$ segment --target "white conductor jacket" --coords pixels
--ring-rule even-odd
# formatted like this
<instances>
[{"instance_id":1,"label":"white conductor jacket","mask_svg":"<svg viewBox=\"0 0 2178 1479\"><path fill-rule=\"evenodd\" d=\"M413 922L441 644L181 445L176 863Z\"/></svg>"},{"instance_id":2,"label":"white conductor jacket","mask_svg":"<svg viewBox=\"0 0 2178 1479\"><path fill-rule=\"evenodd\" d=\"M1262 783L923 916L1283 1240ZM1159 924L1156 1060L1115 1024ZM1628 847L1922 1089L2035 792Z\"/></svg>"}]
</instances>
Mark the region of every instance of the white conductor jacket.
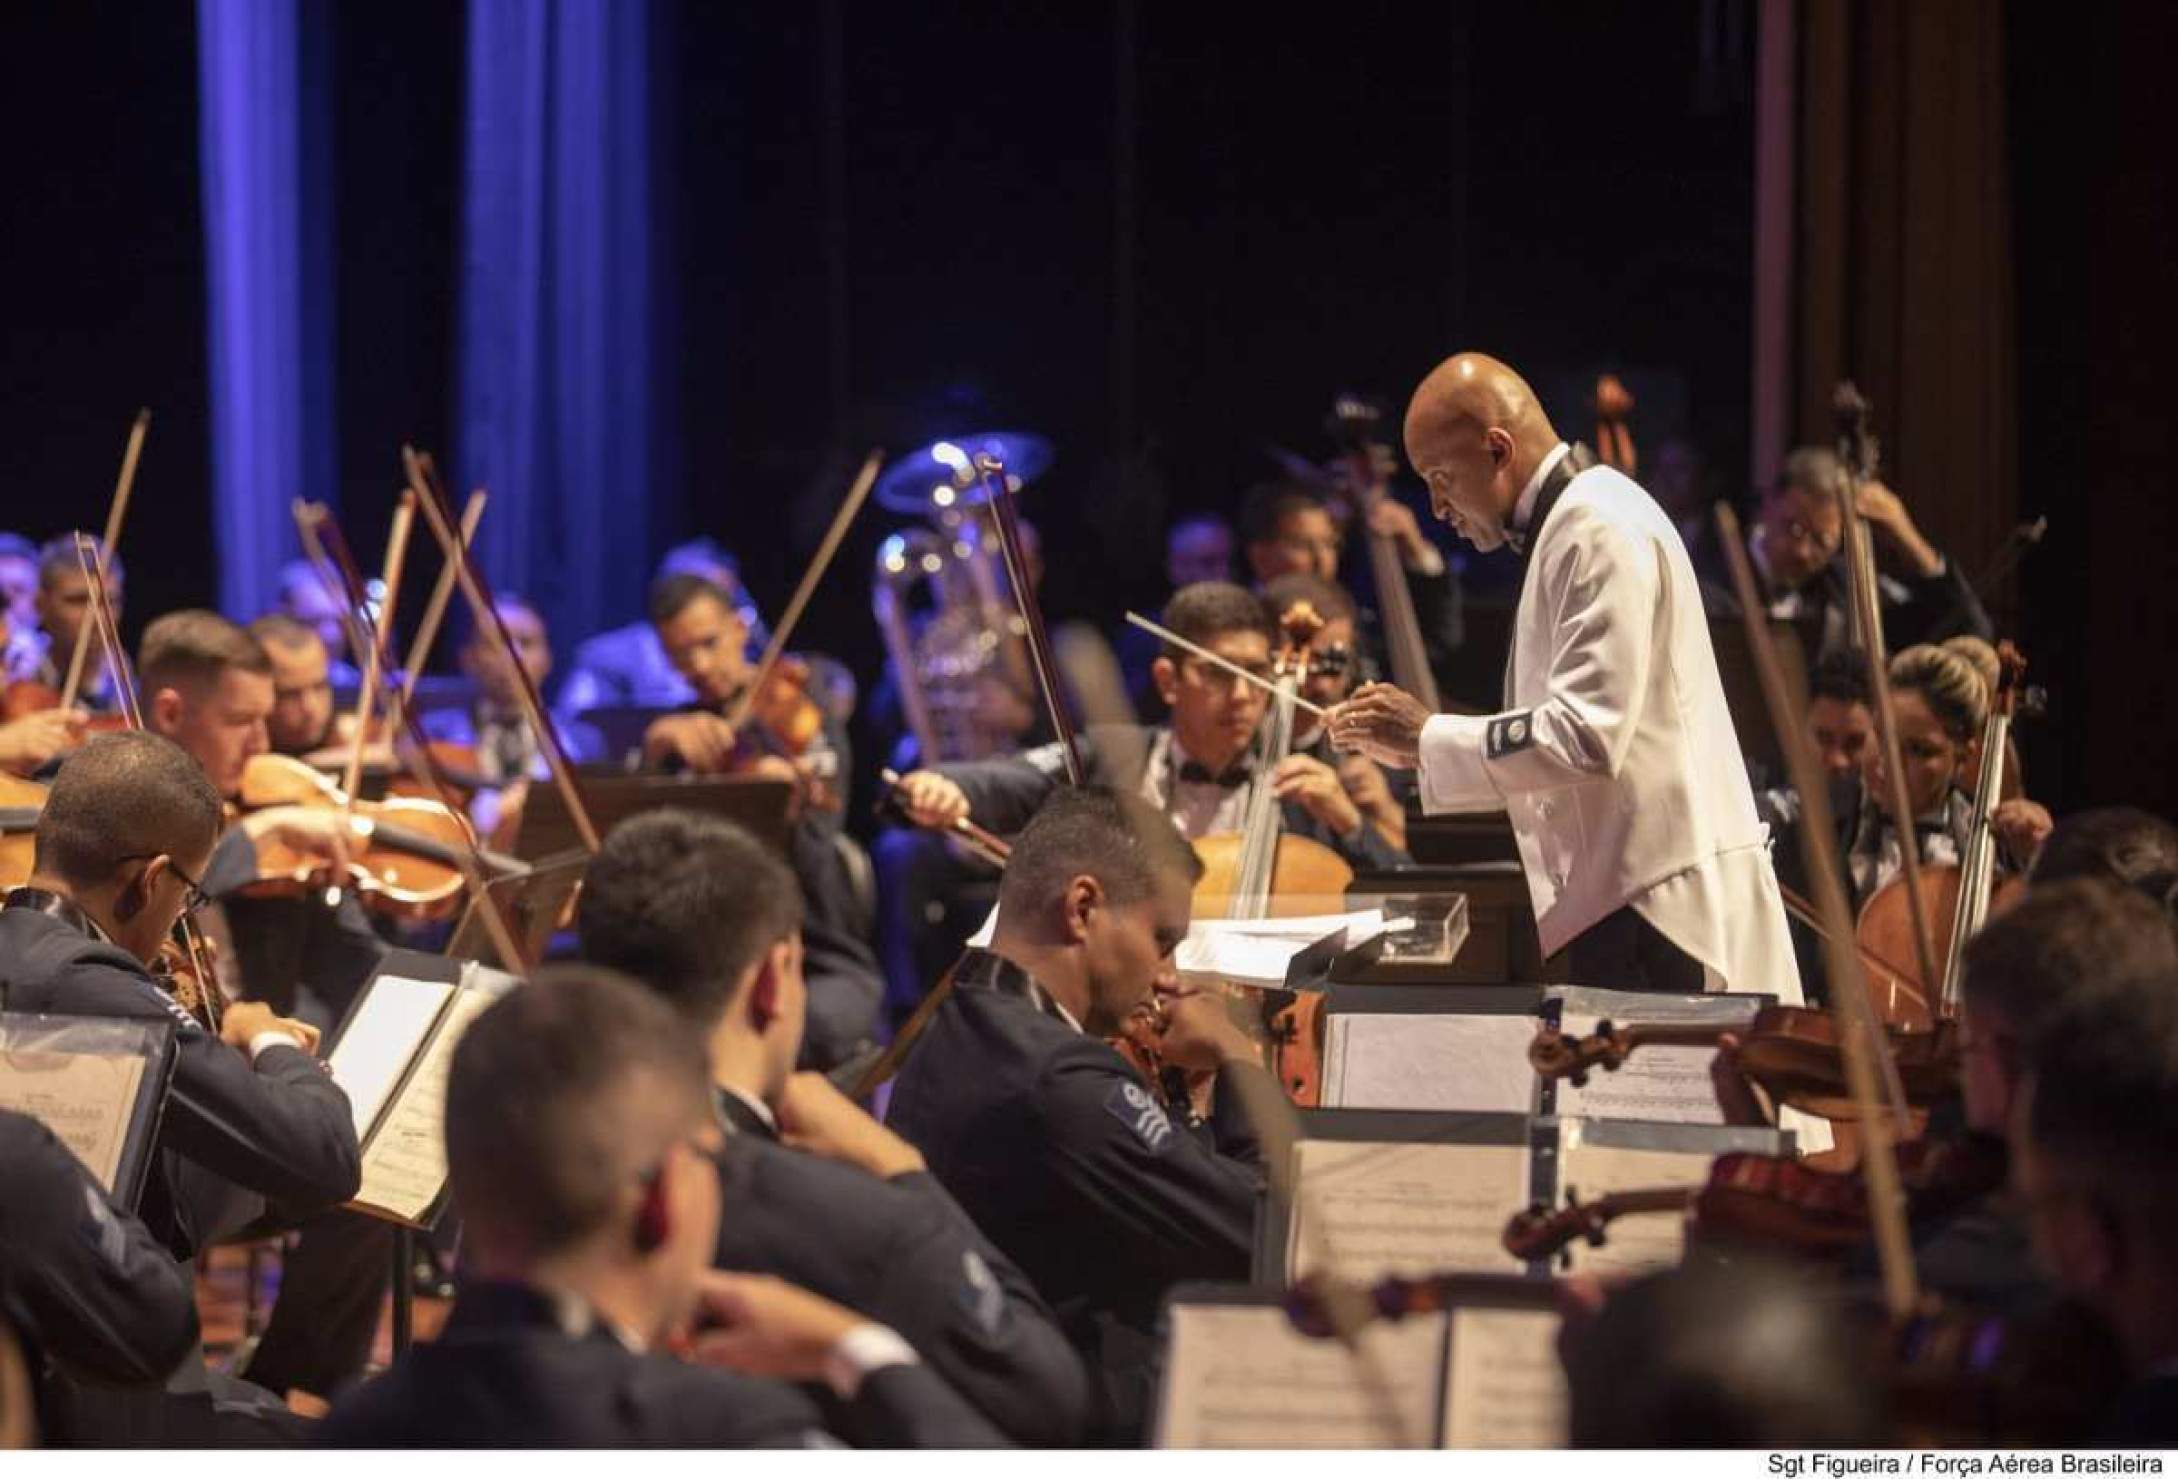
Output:
<instances>
[{"instance_id":1,"label":"white conductor jacket","mask_svg":"<svg viewBox=\"0 0 2178 1479\"><path fill-rule=\"evenodd\" d=\"M1697 581L1678 532L1660 507L1634 482L1607 466L1581 471L1533 511L1528 566L1516 613L1503 712L1486 716L1437 715L1426 721L1420 740L1420 797L1427 813L1506 810L1515 835L1546 955L1627 904L1703 966L1708 989L1772 993L1790 1005L1803 1000L1776 880L1717 668ZM1538 486L1566 454L1562 448L1540 468L1515 515L1531 511Z\"/></svg>"}]
</instances>

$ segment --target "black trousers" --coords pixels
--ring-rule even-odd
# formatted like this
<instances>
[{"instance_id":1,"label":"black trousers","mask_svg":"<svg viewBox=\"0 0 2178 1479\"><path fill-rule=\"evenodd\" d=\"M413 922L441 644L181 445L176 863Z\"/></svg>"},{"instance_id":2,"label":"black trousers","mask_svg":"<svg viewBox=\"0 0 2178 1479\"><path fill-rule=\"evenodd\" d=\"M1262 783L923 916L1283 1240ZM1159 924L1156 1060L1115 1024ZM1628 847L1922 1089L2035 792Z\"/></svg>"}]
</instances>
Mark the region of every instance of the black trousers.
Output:
<instances>
[{"instance_id":1,"label":"black trousers","mask_svg":"<svg viewBox=\"0 0 2178 1479\"><path fill-rule=\"evenodd\" d=\"M1573 939L1566 947L1568 983L1616 989L1699 995L1704 989L1704 971L1700 962L1679 948L1629 904L1613 912Z\"/></svg>"}]
</instances>

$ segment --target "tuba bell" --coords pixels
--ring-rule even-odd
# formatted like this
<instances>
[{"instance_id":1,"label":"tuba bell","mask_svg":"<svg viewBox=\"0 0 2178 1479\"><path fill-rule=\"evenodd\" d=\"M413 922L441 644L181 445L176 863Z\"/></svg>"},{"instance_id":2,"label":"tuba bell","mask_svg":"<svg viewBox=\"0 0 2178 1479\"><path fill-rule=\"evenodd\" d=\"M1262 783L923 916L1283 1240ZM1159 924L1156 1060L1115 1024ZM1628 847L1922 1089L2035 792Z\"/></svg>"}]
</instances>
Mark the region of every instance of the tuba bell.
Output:
<instances>
[{"instance_id":1,"label":"tuba bell","mask_svg":"<svg viewBox=\"0 0 2178 1479\"><path fill-rule=\"evenodd\" d=\"M972 451L992 450L1002 458L1016 490L1050 464L1049 443L1022 433L987 433L942 441L901 459L881 475L875 497L883 506L927 520L888 535L879 545L873 573L872 606L897 679L903 712L925 765L986 758L1015 750L1036 719L1024 621L1012 596L991 514L975 474Z\"/></svg>"}]
</instances>

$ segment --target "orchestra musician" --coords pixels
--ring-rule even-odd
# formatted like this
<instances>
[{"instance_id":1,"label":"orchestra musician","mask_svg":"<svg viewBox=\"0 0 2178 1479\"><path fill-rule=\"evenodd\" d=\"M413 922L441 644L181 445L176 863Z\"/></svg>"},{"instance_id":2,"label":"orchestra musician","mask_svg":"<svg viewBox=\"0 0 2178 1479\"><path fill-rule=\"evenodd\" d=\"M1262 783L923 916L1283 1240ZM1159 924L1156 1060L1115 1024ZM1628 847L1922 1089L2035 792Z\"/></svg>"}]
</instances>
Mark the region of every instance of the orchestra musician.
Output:
<instances>
[{"instance_id":1,"label":"orchestra musician","mask_svg":"<svg viewBox=\"0 0 2178 1479\"><path fill-rule=\"evenodd\" d=\"M318 1030L251 1000L228 1005L216 1037L180 1007L148 969L183 914L201 907L221 825L221 797L189 754L159 735L139 732L94 738L63 763L39 818L34 876L0 908L0 968L8 1011L175 1020L176 1063L141 1209L146 1223L178 1260L278 1208L288 1220L345 1202L359 1187L359 1158L349 1102L313 1057ZM294 1441L300 1432L275 1393L208 1373L193 1359L169 1376L165 1393L139 1395L85 1386L70 1397L82 1425L106 1443L185 1444Z\"/></svg>"},{"instance_id":2,"label":"orchestra musician","mask_svg":"<svg viewBox=\"0 0 2178 1479\"><path fill-rule=\"evenodd\" d=\"M1178 993L1170 957L1188 929L1200 861L1163 812L1139 797L1093 786L1054 790L1011 846L991 949L970 952L895 1083L888 1118L982 1230L1032 1278L1093 1375L1091 1443L1132 1444L1141 1440L1162 1295L1182 1279L1244 1280L1248 1273L1262 1158L1239 1080L1252 1076L1260 1094L1279 1095L1254 1046L1213 992ZM1159 1049L1171 1065L1216 1073L1211 1112L1202 1126L1176 1125L1106 1038L1160 996L1168 1021Z\"/></svg>"},{"instance_id":3,"label":"orchestra musician","mask_svg":"<svg viewBox=\"0 0 2178 1479\"><path fill-rule=\"evenodd\" d=\"M90 591L73 533L49 541L39 550L37 591L34 598L35 624L13 632L5 661L9 683L34 682L57 693L62 692L78 643L90 643L76 695L78 707L99 714L118 710L117 691L107 664L100 660L98 636L92 628ZM125 570L117 554L99 545L107 576L107 598L119 623L125 591Z\"/></svg>"},{"instance_id":4,"label":"orchestra musician","mask_svg":"<svg viewBox=\"0 0 2178 1479\"><path fill-rule=\"evenodd\" d=\"M1259 485L1244 495L1238 527L1250 576L1259 593L1277 576L1305 572L1333 582L1339 581L1344 533L1322 495L1307 483L1288 481ZM1378 498L1366 515L1371 530L1394 541L1416 609L1426 657L1432 670L1442 668L1463 641L1462 599L1457 576L1439 549L1423 534L1413 510L1397 497ZM1371 635L1371 666L1382 671L1381 636ZM1360 624L1377 635L1381 625L1374 612L1365 613Z\"/></svg>"},{"instance_id":5,"label":"orchestra musician","mask_svg":"<svg viewBox=\"0 0 2178 1479\"><path fill-rule=\"evenodd\" d=\"M260 617L245 629L262 647L271 665L275 703L266 718L268 744L273 753L301 757L316 753L335 743L336 700L330 653L318 628L282 611Z\"/></svg>"},{"instance_id":6,"label":"orchestra musician","mask_svg":"<svg viewBox=\"0 0 2178 1479\"><path fill-rule=\"evenodd\" d=\"M37 625L36 600L39 560L37 545L22 535L14 532L0 532L0 618L10 630L30 631Z\"/></svg>"},{"instance_id":7,"label":"orchestra musician","mask_svg":"<svg viewBox=\"0 0 2178 1479\"><path fill-rule=\"evenodd\" d=\"M695 691L667 655L652 621L644 619L579 641L554 706L564 721L591 709L619 706L673 708L692 703ZM667 550L652 578L653 591L673 576L700 576L728 594L728 603L740 614L752 640L762 641L760 624L740 582L736 560L713 540L700 537Z\"/></svg>"},{"instance_id":8,"label":"orchestra musician","mask_svg":"<svg viewBox=\"0 0 2178 1479\"><path fill-rule=\"evenodd\" d=\"M1758 521L1747 536L1747 552L1774 619L1812 622L1817 633L1814 656L1819 659L1852 644L1849 587L1843 552L1843 514L1837 489L1842 474L1836 454L1825 447L1799 447L1786 458L1774 487L1763 500ZM1859 484L1859 509L1875 533L1879 558L1889 556L1889 569L1877 573L1885 651L1965 634L1991 640L1995 632L1980 601L1956 563L1923 536L1901 497L1871 477ZM1711 610L1722 616L1738 616L1739 604L1729 589L1712 583L1702 591Z\"/></svg>"},{"instance_id":9,"label":"orchestra musician","mask_svg":"<svg viewBox=\"0 0 2178 1479\"><path fill-rule=\"evenodd\" d=\"M333 1448L656 1448L830 1446L840 1437L875 1446L1000 1447L1004 1440L891 1329L773 1277L719 1272L709 1266L723 1226L747 1211L724 1198L714 1159L725 1151L703 1043L666 1002L606 970L559 967L494 1002L466 1029L455 1051L446 1089L446 1166L465 1224L462 1284L443 1331L334 1407L319 1440ZM806 1386L823 1387L837 1407L822 1407Z\"/></svg>"},{"instance_id":10,"label":"orchestra musician","mask_svg":"<svg viewBox=\"0 0 2178 1479\"><path fill-rule=\"evenodd\" d=\"M628 819L613 830L586 872L577 919L583 959L627 974L677 1008L684 1026L708 1045L713 1092L727 1137L715 1158L730 1215L721 1224L715 1267L779 1276L893 1328L1013 1441L1061 1447L1078 1439L1088 1395L1082 1371L1048 1307L1013 1263L986 1238L930 1174L922 1154L843 1095L823 1075L796 1071L805 1014L799 892L790 869L746 831L722 819L662 808Z\"/></svg>"},{"instance_id":11,"label":"orchestra musician","mask_svg":"<svg viewBox=\"0 0 2178 1479\"><path fill-rule=\"evenodd\" d=\"M1507 810L1515 833L1545 955L1567 951L1572 981L1632 989L1768 991L1797 1004L1800 987L1781 903L1687 555L1668 519L1638 485L1560 438L1525 380L1502 362L1469 352L1438 365L1413 394L1404 426L1408 457L1429 486L1435 512L1481 550L1511 543L1526 556L1502 711L1489 716L1434 715L1392 685L1367 684L1331 715L1332 742L1392 766L1416 769L1425 812Z\"/></svg>"},{"instance_id":12,"label":"orchestra musician","mask_svg":"<svg viewBox=\"0 0 2178 1479\"><path fill-rule=\"evenodd\" d=\"M785 746L761 724L746 724L738 733L725 717L757 675L748 655L749 627L727 590L701 575L680 574L666 577L651 592L650 613L661 649L694 696L687 707L651 721L641 749L646 768L713 775L738 768L785 779L795 785L799 804L790 841L791 858L805 903L805 969L810 995L804 1066L823 1070L845 1062L866 1042L884 993L864 904L854 876L868 865L841 826L850 752L844 720L824 710L821 729L797 755L781 753Z\"/></svg>"},{"instance_id":13,"label":"orchestra musician","mask_svg":"<svg viewBox=\"0 0 2178 1479\"><path fill-rule=\"evenodd\" d=\"M1084 764L1091 780L1147 798L1190 839L1240 830L1257 761L1253 750L1269 703L1262 688L1176 648L1160 656L1152 671L1171 718L1166 726L1149 730L1101 726L1080 737ZM1062 782L1062 751L1054 744L1012 758L937 767L906 776L900 789L901 808L920 827L945 827L965 816L1001 836L1019 830ZM1286 831L1329 845L1354 866L1385 870L1409 860L1351 797L1337 770L1315 755L1296 752L1279 759L1268 776L1283 805ZM1262 602L1240 586L1206 583L1182 588L1165 607L1161 624L1176 635L1268 680L1272 673L1273 621Z\"/></svg>"},{"instance_id":14,"label":"orchestra musician","mask_svg":"<svg viewBox=\"0 0 2178 1479\"><path fill-rule=\"evenodd\" d=\"M1324 621L1309 644L1309 669L1299 696L1326 710L1347 698L1359 684L1362 660L1359 648L1358 612L1352 596L1343 586L1304 571L1276 577L1263 588L1265 608L1277 613L1305 601ZM1330 741L1328 728L1314 713L1296 711L1292 749L1334 768L1352 800L1393 847L1405 851L1407 828L1406 802L1415 794L1412 771L1389 772L1362 754L1341 754Z\"/></svg>"},{"instance_id":15,"label":"orchestra musician","mask_svg":"<svg viewBox=\"0 0 2178 1479\"><path fill-rule=\"evenodd\" d=\"M325 578L309 560L299 559L286 562L279 571L276 614L314 631L326 656L327 678L335 695L352 700L360 684L362 676L349 655L349 634L342 600L328 587ZM302 753L278 745L280 753Z\"/></svg>"}]
</instances>

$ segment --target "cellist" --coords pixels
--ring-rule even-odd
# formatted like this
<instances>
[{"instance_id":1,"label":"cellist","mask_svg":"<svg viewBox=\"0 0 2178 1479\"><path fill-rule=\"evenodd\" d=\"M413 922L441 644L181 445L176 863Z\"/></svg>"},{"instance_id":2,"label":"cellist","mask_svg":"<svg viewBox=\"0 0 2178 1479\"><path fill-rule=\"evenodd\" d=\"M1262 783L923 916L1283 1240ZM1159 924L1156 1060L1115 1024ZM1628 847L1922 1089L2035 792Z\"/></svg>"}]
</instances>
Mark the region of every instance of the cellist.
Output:
<instances>
[{"instance_id":1,"label":"cellist","mask_svg":"<svg viewBox=\"0 0 2178 1479\"><path fill-rule=\"evenodd\" d=\"M1082 741L1083 761L1094 781L1143 796L1164 811L1189 840L1240 830L1259 759L1254 750L1267 705L1264 689L1197 656L1175 649L1162 654L1152 667L1159 693L1171 712L1168 725L1148 730L1113 725L1092 729ZM903 808L917 825L942 828L971 813L979 824L1002 835L1018 831L1062 779L1059 747L1047 746L1017 757L937 767L908 775L899 791ZM1269 779L1283 805L1286 832L1328 845L1356 867L1394 868L1409 860L1352 798L1333 766L1309 754L1295 753L1272 759ZM1272 674L1273 616L1254 595L1235 585L1205 581L1181 589L1165 607L1161 624L1177 636L1267 680Z\"/></svg>"}]
</instances>

